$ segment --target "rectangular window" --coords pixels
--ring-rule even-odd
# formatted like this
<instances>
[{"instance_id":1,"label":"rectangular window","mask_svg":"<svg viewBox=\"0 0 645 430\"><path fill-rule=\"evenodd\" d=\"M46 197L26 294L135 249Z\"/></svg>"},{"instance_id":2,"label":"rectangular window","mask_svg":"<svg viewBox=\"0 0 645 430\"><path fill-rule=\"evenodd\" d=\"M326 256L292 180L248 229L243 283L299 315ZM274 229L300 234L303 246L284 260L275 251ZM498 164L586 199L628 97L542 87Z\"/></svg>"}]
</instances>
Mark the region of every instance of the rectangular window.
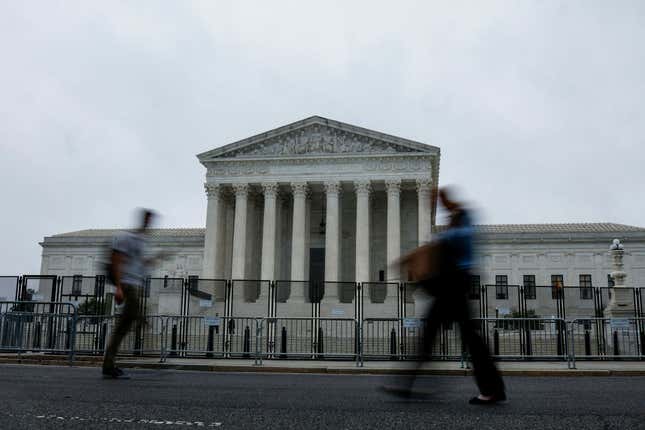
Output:
<instances>
[{"instance_id":1,"label":"rectangular window","mask_svg":"<svg viewBox=\"0 0 645 430\"><path fill-rule=\"evenodd\" d=\"M496 289L496 300L508 300L508 275L496 275L495 281Z\"/></svg>"},{"instance_id":2,"label":"rectangular window","mask_svg":"<svg viewBox=\"0 0 645 430\"><path fill-rule=\"evenodd\" d=\"M524 275L523 278L524 295L526 299L531 300L536 300L536 280L535 275Z\"/></svg>"},{"instance_id":3,"label":"rectangular window","mask_svg":"<svg viewBox=\"0 0 645 430\"><path fill-rule=\"evenodd\" d=\"M471 283L469 293L469 299L474 300L479 300L480 298L480 276L478 275L472 275L471 278Z\"/></svg>"},{"instance_id":4,"label":"rectangular window","mask_svg":"<svg viewBox=\"0 0 645 430\"><path fill-rule=\"evenodd\" d=\"M579 279L580 299L586 300L590 300L593 298L592 287L592 276L589 274L580 274Z\"/></svg>"},{"instance_id":5,"label":"rectangular window","mask_svg":"<svg viewBox=\"0 0 645 430\"><path fill-rule=\"evenodd\" d=\"M551 275L551 285L552 299L554 300L559 299L563 297L563 290L564 284L563 279L563 275L559 274L557 275Z\"/></svg>"},{"instance_id":6,"label":"rectangular window","mask_svg":"<svg viewBox=\"0 0 645 430\"><path fill-rule=\"evenodd\" d=\"M78 296L82 295L82 291L83 275L73 275L72 288L71 295L74 296Z\"/></svg>"}]
</instances>

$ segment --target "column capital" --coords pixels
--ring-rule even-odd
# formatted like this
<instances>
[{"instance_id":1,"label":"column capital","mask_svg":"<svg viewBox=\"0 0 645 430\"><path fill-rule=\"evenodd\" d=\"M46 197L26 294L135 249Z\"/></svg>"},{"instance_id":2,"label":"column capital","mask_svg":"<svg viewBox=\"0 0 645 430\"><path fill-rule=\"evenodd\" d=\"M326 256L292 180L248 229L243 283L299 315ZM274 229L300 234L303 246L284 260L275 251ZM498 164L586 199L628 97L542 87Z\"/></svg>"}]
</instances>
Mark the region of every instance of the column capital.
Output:
<instances>
[{"instance_id":1,"label":"column capital","mask_svg":"<svg viewBox=\"0 0 645 430\"><path fill-rule=\"evenodd\" d=\"M432 188L432 179L430 178L420 178L416 179L416 184L417 192L421 193L422 192L430 192Z\"/></svg>"},{"instance_id":2,"label":"column capital","mask_svg":"<svg viewBox=\"0 0 645 430\"><path fill-rule=\"evenodd\" d=\"M221 197L220 196L220 194L222 190L221 186L218 184L214 184L204 183L204 188L208 199Z\"/></svg>"},{"instance_id":3,"label":"column capital","mask_svg":"<svg viewBox=\"0 0 645 430\"><path fill-rule=\"evenodd\" d=\"M309 190L308 183L306 182L291 182L290 186L291 186L294 197L298 196L299 197L306 197Z\"/></svg>"},{"instance_id":4,"label":"column capital","mask_svg":"<svg viewBox=\"0 0 645 430\"><path fill-rule=\"evenodd\" d=\"M397 178L393 178L391 179L386 179L385 184L386 190L388 194L393 193L397 194L400 193L401 181L401 179Z\"/></svg>"},{"instance_id":5,"label":"column capital","mask_svg":"<svg viewBox=\"0 0 645 430\"><path fill-rule=\"evenodd\" d=\"M336 195L340 194L341 190L341 185L340 181L328 181L324 183L324 188L327 195Z\"/></svg>"},{"instance_id":6,"label":"column capital","mask_svg":"<svg viewBox=\"0 0 645 430\"><path fill-rule=\"evenodd\" d=\"M249 187L248 183L234 183L236 184L232 184L233 191L236 197L244 197L244 198L248 196L249 188Z\"/></svg>"},{"instance_id":7,"label":"column capital","mask_svg":"<svg viewBox=\"0 0 645 430\"><path fill-rule=\"evenodd\" d=\"M371 181L369 180L356 180L358 181L354 181L354 185L355 191L357 195L369 195L371 191Z\"/></svg>"},{"instance_id":8,"label":"column capital","mask_svg":"<svg viewBox=\"0 0 645 430\"><path fill-rule=\"evenodd\" d=\"M265 198L270 197L271 197L275 198L277 195L279 186L277 182L264 182L263 184L262 182L262 187L263 193Z\"/></svg>"}]
</instances>

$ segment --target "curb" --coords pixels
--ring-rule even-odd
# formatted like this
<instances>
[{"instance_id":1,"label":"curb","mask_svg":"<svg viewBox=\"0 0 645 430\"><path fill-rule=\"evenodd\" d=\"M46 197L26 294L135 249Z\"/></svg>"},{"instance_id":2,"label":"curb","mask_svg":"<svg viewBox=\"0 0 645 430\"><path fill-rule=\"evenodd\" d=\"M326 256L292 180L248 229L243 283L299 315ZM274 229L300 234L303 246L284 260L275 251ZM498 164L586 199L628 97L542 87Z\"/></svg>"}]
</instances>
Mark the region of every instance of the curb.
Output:
<instances>
[{"instance_id":1,"label":"curb","mask_svg":"<svg viewBox=\"0 0 645 430\"><path fill-rule=\"evenodd\" d=\"M255 366L191 364L175 364L128 361L122 361L120 366L124 368L168 370L216 372L243 373L298 374L360 375L409 375L416 372L407 369L361 368L297 367ZM645 370L589 369L500 369L500 373L504 376L553 377L590 377L625 376L645 376ZM69 366L69 362L56 357L50 357L10 358L0 357L0 364L59 366ZM416 374L423 375L462 376L473 376L472 369L422 369ZM75 359L73 367L101 367L102 358L88 357Z\"/></svg>"}]
</instances>

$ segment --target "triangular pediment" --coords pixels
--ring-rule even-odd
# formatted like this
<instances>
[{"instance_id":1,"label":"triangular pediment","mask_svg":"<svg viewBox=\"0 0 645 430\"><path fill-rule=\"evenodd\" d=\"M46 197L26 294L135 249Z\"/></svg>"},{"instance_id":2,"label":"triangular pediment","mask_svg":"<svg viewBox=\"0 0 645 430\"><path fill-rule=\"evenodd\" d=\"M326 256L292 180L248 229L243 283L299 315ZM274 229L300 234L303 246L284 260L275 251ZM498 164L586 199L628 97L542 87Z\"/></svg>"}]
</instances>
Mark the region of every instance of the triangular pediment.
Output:
<instances>
[{"instance_id":1,"label":"triangular pediment","mask_svg":"<svg viewBox=\"0 0 645 430\"><path fill-rule=\"evenodd\" d=\"M439 149L435 147L421 143L354 126L320 117L316 116L272 130L198 155L198 159L202 162L225 158L249 158L330 155L352 155L411 153L438 153Z\"/></svg>"}]
</instances>

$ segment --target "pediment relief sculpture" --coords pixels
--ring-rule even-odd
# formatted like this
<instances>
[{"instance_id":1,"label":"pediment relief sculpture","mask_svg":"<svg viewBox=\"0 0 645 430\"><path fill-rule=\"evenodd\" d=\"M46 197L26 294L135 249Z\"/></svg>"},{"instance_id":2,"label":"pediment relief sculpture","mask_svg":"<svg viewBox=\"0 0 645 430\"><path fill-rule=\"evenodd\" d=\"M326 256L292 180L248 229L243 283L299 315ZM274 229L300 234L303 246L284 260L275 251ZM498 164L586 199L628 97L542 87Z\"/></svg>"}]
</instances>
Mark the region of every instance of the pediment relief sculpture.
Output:
<instances>
[{"instance_id":1,"label":"pediment relief sculpture","mask_svg":"<svg viewBox=\"0 0 645 430\"><path fill-rule=\"evenodd\" d=\"M308 127L290 132L247 146L221 154L218 158L223 158L251 156L283 156L304 155L382 153L406 153L415 152L413 149L355 133L315 124Z\"/></svg>"}]
</instances>

